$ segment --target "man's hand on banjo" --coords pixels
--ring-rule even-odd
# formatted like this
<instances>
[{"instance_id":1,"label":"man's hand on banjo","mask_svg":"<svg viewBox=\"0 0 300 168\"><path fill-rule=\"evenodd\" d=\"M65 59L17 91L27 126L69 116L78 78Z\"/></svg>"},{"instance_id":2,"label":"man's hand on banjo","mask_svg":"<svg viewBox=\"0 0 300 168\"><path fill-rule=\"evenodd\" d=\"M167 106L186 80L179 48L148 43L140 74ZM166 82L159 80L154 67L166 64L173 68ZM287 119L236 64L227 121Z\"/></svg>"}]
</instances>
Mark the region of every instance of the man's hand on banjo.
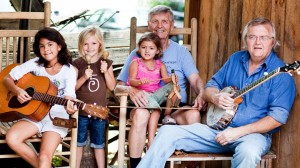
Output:
<instances>
[{"instance_id":1,"label":"man's hand on banjo","mask_svg":"<svg viewBox=\"0 0 300 168\"><path fill-rule=\"evenodd\" d=\"M228 110L232 109L234 106L234 99L230 98L233 96L233 93L231 94L225 92L222 92L214 94L212 96L212 103L223 109Z\"/></svg>"}]
</instances>

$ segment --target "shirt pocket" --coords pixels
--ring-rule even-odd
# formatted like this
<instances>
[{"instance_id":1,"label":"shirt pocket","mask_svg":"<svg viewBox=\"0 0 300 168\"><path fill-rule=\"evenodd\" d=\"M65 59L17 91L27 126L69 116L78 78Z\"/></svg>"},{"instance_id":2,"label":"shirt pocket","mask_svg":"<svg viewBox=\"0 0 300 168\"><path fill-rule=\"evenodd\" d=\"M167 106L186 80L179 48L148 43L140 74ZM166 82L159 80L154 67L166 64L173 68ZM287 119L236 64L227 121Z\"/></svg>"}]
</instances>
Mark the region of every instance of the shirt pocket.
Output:
<instances>
[{"instance_id":1,"label":"shirt pocket","mask_svg":"<svg viewBox=\"0 0 300 168\"><path fill-rule=\"evenodd\" d=\"M256 88L250 92L250 99L253 106L254 107L260 109L269 107L268 106L268 104L270 91L269 87L265 85L261 85L263 86L260 86Z\"/></svg>"}]
</instances>

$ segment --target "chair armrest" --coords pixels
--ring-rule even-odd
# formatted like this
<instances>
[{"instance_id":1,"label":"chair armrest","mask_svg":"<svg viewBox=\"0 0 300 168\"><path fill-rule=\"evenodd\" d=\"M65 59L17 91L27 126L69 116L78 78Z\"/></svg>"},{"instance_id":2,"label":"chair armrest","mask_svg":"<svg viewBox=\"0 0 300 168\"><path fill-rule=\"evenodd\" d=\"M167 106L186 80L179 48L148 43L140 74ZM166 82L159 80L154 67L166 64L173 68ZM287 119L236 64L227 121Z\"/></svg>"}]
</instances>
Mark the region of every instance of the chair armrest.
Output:
<instances>
[{"instance_id":1,"label":"chair armrest","mask_svg":"<svg viewBox=\"0 0 300 168\"><path fill-rule=\"evenodd\" d=\"M119 97L120 97L120 103L119 120L119 133L118 150L118 165L124 165L125 143L126 126L126 122L127 104L128 93L116 93L115 95Z\"/></svg>"},{"instance_id":2,"label":"chair armrest","mask_svg":"<svg viewBox=\"0 0 300 168\"><path fill-rule=\"evenodd\" d=\"M120 92L122 93L115 93L115 96L120 97L126 96L126 98L129 94L125 92Z\"/></svg>"},{"instance_id":3,"label":"chair armrest","mask_svg":"<svg viewBox=\"0 0 300 168\"><path fill-rule=\"evenodd\" d=\"M78 111L74 113L71 115L71 117L76 119L77 121L78 119L79 112Z\"/></svg>"}]
</instances>

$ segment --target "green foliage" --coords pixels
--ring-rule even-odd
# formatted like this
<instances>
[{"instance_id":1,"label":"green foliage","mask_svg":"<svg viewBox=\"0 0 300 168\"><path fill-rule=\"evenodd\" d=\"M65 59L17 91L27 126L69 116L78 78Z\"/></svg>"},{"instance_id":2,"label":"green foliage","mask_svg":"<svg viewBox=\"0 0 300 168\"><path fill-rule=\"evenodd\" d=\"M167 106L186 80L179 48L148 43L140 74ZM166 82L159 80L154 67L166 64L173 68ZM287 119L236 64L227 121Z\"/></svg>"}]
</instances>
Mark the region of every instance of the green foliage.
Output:
<instances>
[{"instance_id":1,"label":"green foliage","mask_svg":"<svg viewBox=\"0 0 300 168\"><path fill-rule=\"evenodd\" d=\"M184 1L168 0L153 0L149 1L149 4L151 8L157 5L163 5L171 7L171 9L177 11L184 12Z\"/></svg>"},{"instance_id":2,"label":"green foliage","mask_svg":"<svg viewBox=\"0 0 300 168\"><path fill-rule=\"evenodd\" d=\"M57 156L53 156L52 161L52 165L55 166L62 166L62 158L61 158Z\"/></svg>"}]
</instances>

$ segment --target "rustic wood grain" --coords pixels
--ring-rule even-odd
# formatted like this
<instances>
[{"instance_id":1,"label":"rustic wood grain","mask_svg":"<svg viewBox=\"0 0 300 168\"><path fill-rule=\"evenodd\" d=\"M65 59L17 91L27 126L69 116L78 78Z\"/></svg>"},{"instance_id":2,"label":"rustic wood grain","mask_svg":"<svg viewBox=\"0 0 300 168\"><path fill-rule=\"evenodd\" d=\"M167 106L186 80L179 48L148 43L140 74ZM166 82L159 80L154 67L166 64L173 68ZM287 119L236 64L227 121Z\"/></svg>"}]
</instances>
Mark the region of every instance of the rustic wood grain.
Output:
<instances>
[{"instance_id":1,"label":"rustic wood grain","mask_svg":"<svg viewBox=\"0 0 300 168\"><path fill-rule=\"evenodd\" d=\"M300 125L299 121L300 117L299 111L300 107L299 105L300 101L299 96L300 76L294 76L296 82L297 88L297 97L292 110L288 121L286 125L284 125L281 131L280 152L279 164L278 167L299 167L300 145ZM282 34L283 53L280 54L281 58L286 62L291 62L295 60L300 60L300 37L299 35L300 31L299 27L300 11L299 13L300 1L286 0L286 8L284 20L284 34Z\"/></svg>"},{"instance_id":2,"label":"rustic wood grain","mask_svg":"<svg viewBox=\"0 0 300 168\"><path fill-rule=\"evenodd\" d=\"M277 38L281 45L276 51L280 58L286 63L290 63L296 60L300 60L300 21L300 1L296 0L215 0L208 1L206 0L190 0L189 4L199 4L198 8L192 7L198 9L199 15L194 14L195 10L191 12L194 17L197 17L199 23L198 32L198 51L197 66L200 71L200 75L206 83L216 71L220 68L233 52L242 49L241 36L241 32L246 23L254 18L263 16L272 20L276 27L277 33ZM299 167L300 143L300 115L299 111L300 107L299 89L300 85L300 76L294 75L297 91L297 96L287 123L282 127L281 131L273 136L273 144L272 148L275 152L278 158L273 160L273 168L292 167ZM211 163L206 167L217 167L219 166Z\"/></svg>"},{"instance_id":3,"label":"rustic wood grain","mask_svg":"<svg viewBox=\"0 0 300 168\"><path fill-rule=\"evenodd\" d=\"M212 69L210 67L212 61L212 57L208 56L210 55L209 50L210 43L211 45L210 38L210 24L211 6L212 4L208 1L201 1L200 5L199 9L200 7L199 13L200 11L198 22L199 22L198 33L198 57L197 62L198 68L200 71L200 75L204 82L206 82L210 76L209 75L213 73L208 70Z\"/></svg>"}]
</instances>

